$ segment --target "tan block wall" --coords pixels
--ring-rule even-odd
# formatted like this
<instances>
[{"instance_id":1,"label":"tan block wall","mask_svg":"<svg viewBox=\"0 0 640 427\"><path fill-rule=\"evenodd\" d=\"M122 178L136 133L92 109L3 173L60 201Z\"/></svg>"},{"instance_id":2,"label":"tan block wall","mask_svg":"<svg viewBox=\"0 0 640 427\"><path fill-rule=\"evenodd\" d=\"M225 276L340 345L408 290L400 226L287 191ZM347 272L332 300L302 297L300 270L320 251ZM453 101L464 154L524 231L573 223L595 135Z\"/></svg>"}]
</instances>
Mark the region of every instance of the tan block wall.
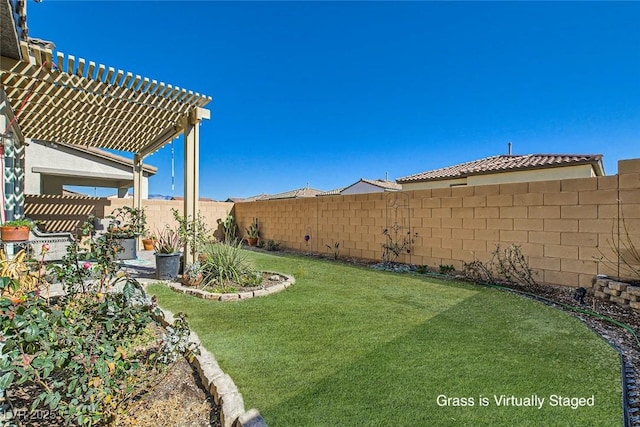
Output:
<instances>
[{"instance_id":1,"label":"tan block wall","mask_svg":"<svg viewBox=\"0 0 640 427\"><path fill-rule=\"evenodd\" d=\"M334 242L340 242L340 256L381 261L385 241L384 230L392 225L396 216L402 228L400 238L408 231L417 235L409 253L404 253L397 261L438 268L440 264L450 264L460 271L464 263L477 259L485 262L498 245L518 244L537 274L536 281L555 284L590 287L594 274L603 274L622 278L633 276L617 260L613 247L622 247L622 257L630 254L626 237L628 231L632 243L640 249L640 160L619 161L620 175L535 182L417 190L392 193L379 193L240 203L200 202L200 209L208 225L217 229L217 238L222 235L217 223L231 211L236 219L241 237L246 237L246 229L254 217L259 219L261 239L275 239L285 248L318 253L331 253ZM103 217L119 206L132 203L131 199L76 198L61 196L27 196L25 207L27 216L46 221L51 230L73 230L90 214ZM144 200L150 230L174 223L171 207L182 211L183 201ZM311 236L307 243L304 238L305 234Z\"/></svg>"},{"instance_id":2,"label":"tan block wall","mask_svg":"<svg viewBox=\"0 0 640 427\"><path fill-rule=\"evenodd\" d=\"M261 224L261 238L278 240L283 247L310 252L329 253L334 241L340 242L340 256L378 260L382 259L383 230L393 223L388 205L393 199L406 204L408 216L403 224L410 224L410 231L418 234L410 254L401 255L399 261L438 268L439 264L450 264L461 270L464 262L475 260L487 261L498 244L506 246L512 243L520 246L530 265L537 273L536 280L544 283L591 287L592 276L599 274L625 277L631 274L618 266L612 243L618 241L618 219L621 212L632 241L640 249L640 160L626 160L619 163L620 175L507 184L415 190L396 193L381 193L239 203L235 205L235 216L243 231L255 216ZM620 246L624 246L625 232L621 222L620 229ZM614 262L610 263L600 261L603 256ZM307 234L311 237L308 243L303 238ZM630 252L623 247L623 254Z\"/></svg>"}]
</instances>

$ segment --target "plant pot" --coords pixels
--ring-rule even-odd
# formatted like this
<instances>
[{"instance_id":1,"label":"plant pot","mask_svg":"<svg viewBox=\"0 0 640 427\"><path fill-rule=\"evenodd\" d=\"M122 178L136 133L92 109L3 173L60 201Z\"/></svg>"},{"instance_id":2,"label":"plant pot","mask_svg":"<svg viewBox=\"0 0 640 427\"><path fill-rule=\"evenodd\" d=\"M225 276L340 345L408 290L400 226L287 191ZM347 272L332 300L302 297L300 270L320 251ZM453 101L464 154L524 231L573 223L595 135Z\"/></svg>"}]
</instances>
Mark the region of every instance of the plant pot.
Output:
<instances>
[{"instance_id":1,"label":"plant pot","mask_svg":"<svg viewBox=\"0 0 640 427\"><path fill-rule=\"evenodd\" d=\"M258 238L247 238L247 242L249 246L256 246L258 241Z\"/></svg>"},{"instance_id":2,"label":"plant pot","mask_svg":"<svg viewBox=\"0 0 640 427\"><path fill-rule=\"evenodd\" d=\"M196 287L200 285L202 282L204 277L202 273L201 273L197 275L199 276L194 277L190 276L182 276L181 281L184 286L192 287Z\"/></svg>"},{"instance_id":3,"label":"plant pot","mask_svg":"<svg viewBox=\"0 0 640 427\"><path fill-rule=\"evenodd\" d=\"M180 267L181 253L177 251L177 253L168 254L160 253L155 253L156 267L156 275L158 279L163 280L170 280L175 281L178 275Z\"/></svg>"},{"instance_id":4,"label":"plant pot","mask_svg":"<svg viewBox=\"0 0 640 427\"><path fill-rule=\"evenodd\" d=\"M154 243L158 240L154 239L142 239L143 246L144 250L153 250L154 248Z\"/></svg>"},{"instance_id":5,"label":"plant pot","mask_svg":"<svg viewBox=\"0 0 640 427\"><path fill-rule=\"evenodd\" d=\"M118 239L117 241L121 248L116 252L115 259L118 260L125 260L136 259L137 255L137 238L128 238L126 239Z\"/></svg>"},{"instance_id":6,"label":"plant pot","mask_svg":"<svg viewBox=\"0 0 640 427\"><path fill-rule=\"evenodd\" d=\"M30 228L26 226L0 226L0 236L1 240L5 242L12 241L25 241L29 239L29 234Z\"/></svg>"}]
</instances>

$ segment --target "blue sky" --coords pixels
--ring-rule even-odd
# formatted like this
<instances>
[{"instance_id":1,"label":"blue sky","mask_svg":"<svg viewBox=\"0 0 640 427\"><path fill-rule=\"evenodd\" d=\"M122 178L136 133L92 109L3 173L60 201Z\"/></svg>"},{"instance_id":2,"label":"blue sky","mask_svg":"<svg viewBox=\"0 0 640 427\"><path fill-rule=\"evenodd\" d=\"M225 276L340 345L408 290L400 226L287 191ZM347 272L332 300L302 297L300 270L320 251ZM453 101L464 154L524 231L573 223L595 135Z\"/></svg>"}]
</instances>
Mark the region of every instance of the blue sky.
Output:
<instances>
[{"instance_id":1,"label":"blue sky","mask_svg":"<svg viewBox=\"0 0 640 427\"><path fill-rule=\"evenodd\" d=\"M46 0L28 4L29 35L53 41L58 51L211 96L211 119L201 126L201 196L221 200L263 193L276 193L306 186L327 190L351 184L361 178L394 178L506 152L510 140L515 154L546 153L603 153L607 175L617 173L617 160L640 157L640 2L284 2L66 1ZM175 191L171 190L171 149L165 148L144 160L160 169L150 181L150 193L183 194L181 139L175 141L176 164Z\"/></svg>"}]
</instances>

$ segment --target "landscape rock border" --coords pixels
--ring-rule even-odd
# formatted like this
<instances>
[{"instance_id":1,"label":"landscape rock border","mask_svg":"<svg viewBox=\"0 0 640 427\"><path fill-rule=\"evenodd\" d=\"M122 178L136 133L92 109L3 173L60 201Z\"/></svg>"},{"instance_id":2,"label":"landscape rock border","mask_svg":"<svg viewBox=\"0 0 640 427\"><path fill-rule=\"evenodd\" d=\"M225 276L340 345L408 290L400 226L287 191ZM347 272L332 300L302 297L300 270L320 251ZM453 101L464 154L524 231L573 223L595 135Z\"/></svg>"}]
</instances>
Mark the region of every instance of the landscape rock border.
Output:
<instances>
[{"instance_id":1,"label":"landscape rock border","mask_svg":"<svg viewBox=\"0 0 640 427\"><path fill-rule=\"evenodd\" d=\"M231 377L223 372L213 354L204 347L196 333L191 330L189 340L198 345L201 353L196 355L190 363L197 373L207 392L211 394L215 403L221 407L220 416L220 421L223 427L267 427L266 422L257 409L245 410L243 398ZM164 327L171 326L174 322L174 316L172 312L160 308L162 315L156 318Z\"/></svg>"},{"instance_id":2,"label":"landscape rock border","mask_svg":"<svg viewBox=\"0 0 640 427\"><path fill-rule=\"evenodd\" d=\"M230 293L212 293L197 288L184 286L180 283L176 282L166 282L169 288L175 291L194 296L204 299L220 301L234 301L243 300L270 295L283 291L295 283L295 278L292 276L277 272L271 272L269 271L264 273L276 275L284 277L285 281L269 287L264 288L260 287L254 290Z\"/></svg>"}]
</instances>

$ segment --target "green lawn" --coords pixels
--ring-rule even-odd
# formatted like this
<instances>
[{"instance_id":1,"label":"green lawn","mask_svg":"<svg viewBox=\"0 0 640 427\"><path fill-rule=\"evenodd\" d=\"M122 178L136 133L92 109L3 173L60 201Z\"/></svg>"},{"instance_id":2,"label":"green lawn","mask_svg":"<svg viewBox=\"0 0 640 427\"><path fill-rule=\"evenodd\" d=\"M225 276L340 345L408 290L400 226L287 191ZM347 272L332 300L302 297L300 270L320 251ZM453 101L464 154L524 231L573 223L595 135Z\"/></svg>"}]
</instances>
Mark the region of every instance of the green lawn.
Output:
<instances>
[{"instance_id":1,"label":"green lawn","mask_svg":"<svg viewBox=\"0 0 640 427\"><path fill-rule=\"evenodd\" d=\"M157 295L161 306L174 312L184 311L206 348L214 354L224 371L232 377L243 395L246 408L256 407L271 427L286 426L560 426L614 426L622 423L620 371L618 354L593 332L571 316L541 304L503 292L463 283L439 281L414 275L386 273L364 268L302 257L282 257L250 252L250 256L261 269L293 274L298 282L286 291L271 296L229 303L207 301L179 294L157 284L149 287L150 292ZM542 407L500 406L495 401L500 395L545 398ZM594 405L576 408L550 405L550 395L577 398L594 396ZM439 406L438 395L453 398L472 398L474 406ZM481 397L488 399L488 406L480 406Z\"/></svg>"}]
</instances>

